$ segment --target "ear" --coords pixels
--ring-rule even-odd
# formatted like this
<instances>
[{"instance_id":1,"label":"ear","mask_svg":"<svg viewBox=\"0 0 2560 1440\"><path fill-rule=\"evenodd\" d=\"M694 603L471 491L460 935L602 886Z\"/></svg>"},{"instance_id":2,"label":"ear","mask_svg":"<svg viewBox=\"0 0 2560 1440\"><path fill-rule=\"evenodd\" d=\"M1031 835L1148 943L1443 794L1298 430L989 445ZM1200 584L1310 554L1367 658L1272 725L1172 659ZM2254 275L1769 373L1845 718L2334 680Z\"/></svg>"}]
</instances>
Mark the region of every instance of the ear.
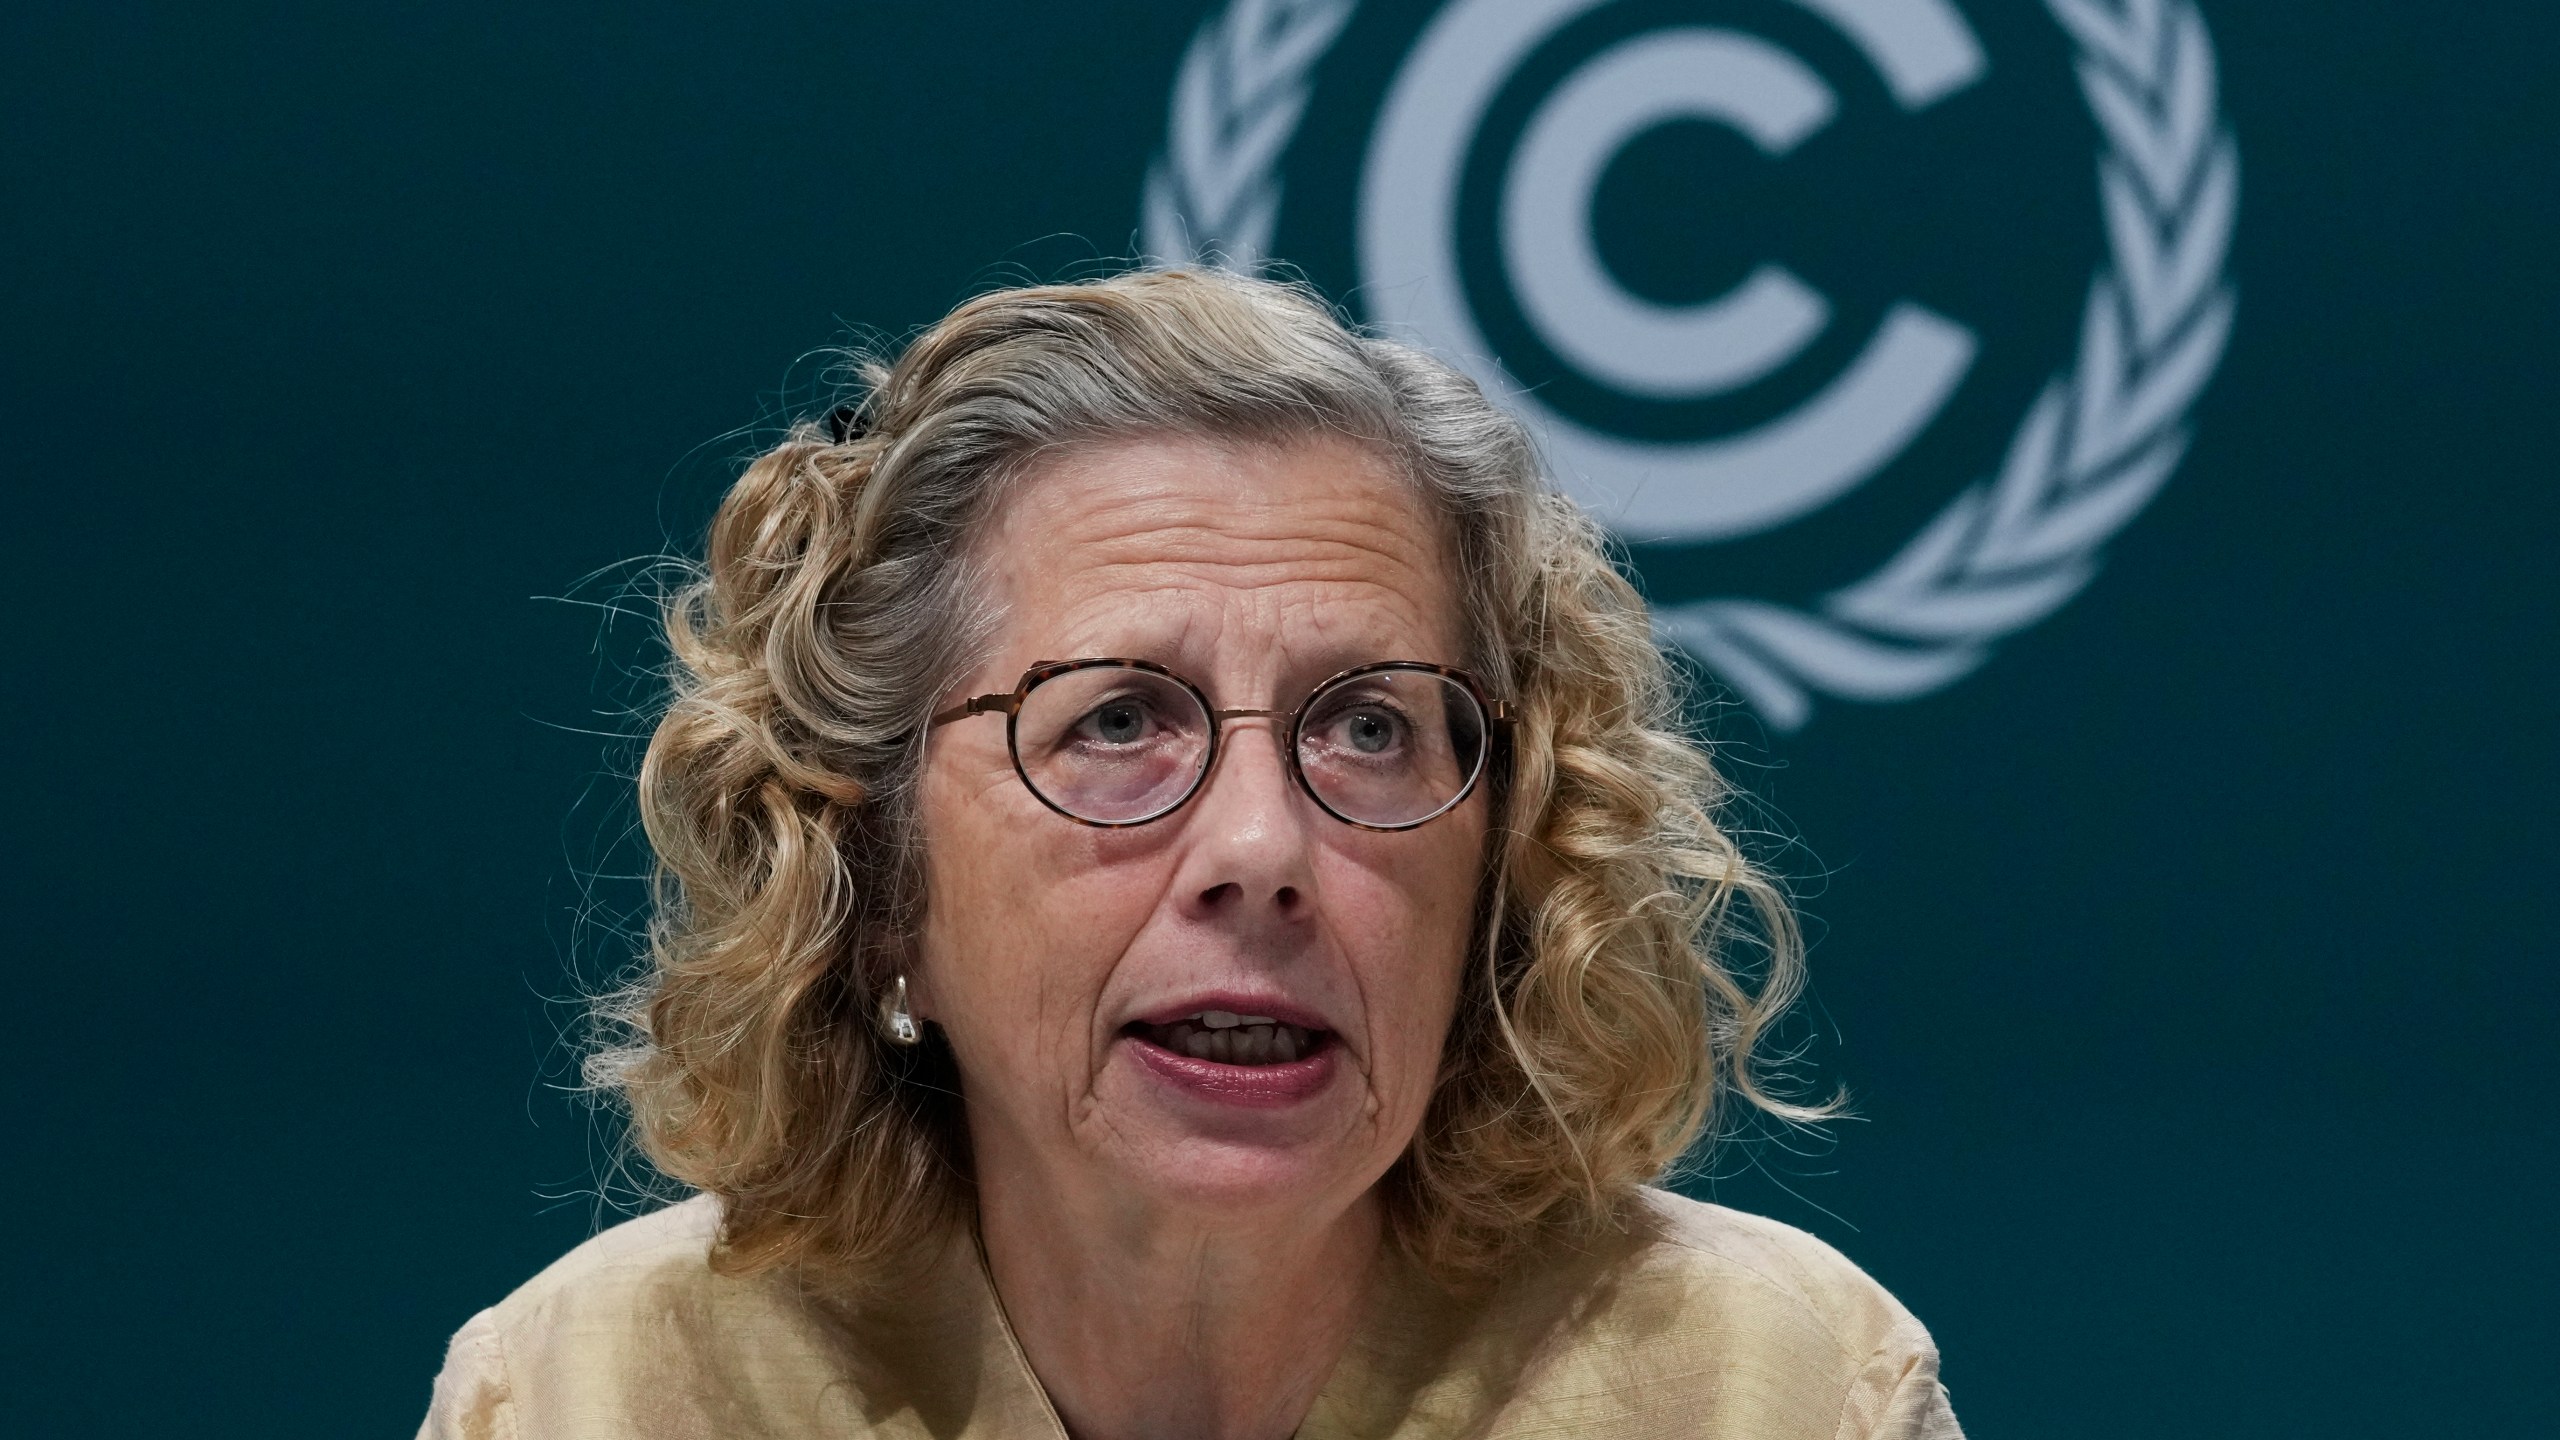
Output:
<instances>
[{"instance_id":1,"label":"ear","mask_svg":"<svg viewBox=\"0 0 2560 1440\"><path fill-rule=\"evenodd\" d=\"M908 981L908 1011L920 1022L935 1019L935 1010L930 983L922 967L912 964L903 971Z\"/></svg>"}]
</instances>

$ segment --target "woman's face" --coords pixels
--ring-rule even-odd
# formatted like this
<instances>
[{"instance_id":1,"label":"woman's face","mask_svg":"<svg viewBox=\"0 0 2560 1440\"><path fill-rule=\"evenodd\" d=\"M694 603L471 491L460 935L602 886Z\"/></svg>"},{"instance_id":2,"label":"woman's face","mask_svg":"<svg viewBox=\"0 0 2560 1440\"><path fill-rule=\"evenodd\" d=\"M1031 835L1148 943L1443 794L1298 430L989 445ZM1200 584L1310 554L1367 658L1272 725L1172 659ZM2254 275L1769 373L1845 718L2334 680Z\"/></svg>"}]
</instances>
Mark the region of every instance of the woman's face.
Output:
<instances>
[{"instance_id":1,"label":"woman's face","mask_svg":"<svg viewBox=\"0 0 2560 1440\"><path fill-rule=\"evenodd\" d=\"M1075 1187L1080 1193L1223 1211L1355 1201L1403 1152L1429 1101L1455 1002L1488 828L1483 792L1417 830L1365 832L1321 812L1290 776L1276 719L1229 720L1205 786L1172 815L1128 829L1089 828L1044 808L1013 771L1001 716L976 716L935 730L921 783L928 903L914 1005L944 1030L958 1060L982 1183ZM1194 681L1217 709L1292 709L1325 677L1375 659L1460 663L1460 630L1437 527L1381 459L1328 437L1280 446L1153 438L1080 451L1045 465L1019 483L979 548L1003 612L995 656L944 700L1009 689L1039 661L1102 657L1153 660Z\"/></svg>"}]
</instances>

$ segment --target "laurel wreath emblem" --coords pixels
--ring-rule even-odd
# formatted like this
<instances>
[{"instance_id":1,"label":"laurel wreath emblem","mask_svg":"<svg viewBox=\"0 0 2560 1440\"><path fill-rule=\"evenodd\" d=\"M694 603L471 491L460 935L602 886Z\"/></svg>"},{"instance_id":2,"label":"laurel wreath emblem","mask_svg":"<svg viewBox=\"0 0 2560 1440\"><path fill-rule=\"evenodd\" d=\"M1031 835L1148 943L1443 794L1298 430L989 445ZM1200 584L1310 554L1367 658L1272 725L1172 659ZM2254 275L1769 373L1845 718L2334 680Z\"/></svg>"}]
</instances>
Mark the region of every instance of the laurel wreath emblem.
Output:
<instances>
[{"instance_id":1,"label":"laurel wreath emblem","mask_svg":"<svg viewBox=\"0 0 2560 1440\"><path fill-rule=\"evenodd\" d=\"M2050 616L2095 578L2104 544L2145 508L2184 458L2189 410L2223 358L2236 304L2224 274L2238 211L2238 148L2220 117L2215 49L2192 0L2045 0L2076 46L2079 84L2106 141L2097 168L2110 259L2089 291L2075 364L2054 376L2020 423L1998 476L1970 485L1874 573L1806 608L1747 598L1713 598L1658 609L1656 629L1700 658L1779 730L1797 730L1811 717L1815 694L1871 702L1910 699L1944 687L1982 665L1997 642ZM1258 270L1269 254L1281 198L1278 164L1306 108L1312 71L1350 18L1357 0L1236 0L1197 33L1177 73L1165 149L1147 174L1142 236L1156 258Z\"/></svg>"}]
</instances>

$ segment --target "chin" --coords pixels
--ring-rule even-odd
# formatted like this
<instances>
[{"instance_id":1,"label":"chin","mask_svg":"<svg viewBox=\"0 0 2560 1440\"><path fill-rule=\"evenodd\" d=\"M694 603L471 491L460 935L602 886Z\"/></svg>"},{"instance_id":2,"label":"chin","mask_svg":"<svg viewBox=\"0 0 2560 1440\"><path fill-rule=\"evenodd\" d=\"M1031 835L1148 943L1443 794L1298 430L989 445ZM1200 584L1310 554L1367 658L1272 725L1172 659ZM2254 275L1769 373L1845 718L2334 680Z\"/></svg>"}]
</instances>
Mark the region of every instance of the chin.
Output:
<instances>
[{"instance_id":1,"label":"chin","mask_svg":"<svg viewBox=\"0 0 2560 1440\"><path fill-rule=\"evenodd\" d=\"M1342 1142L1273 1145L1195 1135L1136 1136L1144 1152L1134 1158L1129 1179L1170 1207L1208 1215L1234 1217L1273 1212L1310 1211L1327 1197L1366 1188L1359 1155L1349 1154Z\"/></svg>"}]
</instances>

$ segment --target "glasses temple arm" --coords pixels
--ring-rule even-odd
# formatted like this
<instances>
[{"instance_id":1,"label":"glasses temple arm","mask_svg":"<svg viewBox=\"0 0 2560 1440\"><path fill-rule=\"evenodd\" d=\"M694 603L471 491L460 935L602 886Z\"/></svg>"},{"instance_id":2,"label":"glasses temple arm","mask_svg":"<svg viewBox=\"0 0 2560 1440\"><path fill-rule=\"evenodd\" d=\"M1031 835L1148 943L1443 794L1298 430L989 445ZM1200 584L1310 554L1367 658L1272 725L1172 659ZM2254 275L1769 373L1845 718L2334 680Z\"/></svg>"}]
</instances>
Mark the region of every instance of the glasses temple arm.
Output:
<instances>
[{"instance_id":1,"label":"glasses temple arm","mask_svg":"<svg viewBox=\"0 0 2560 1440\"><path fill-rule=\"evenodd\" d=\"M936 727L977 714L994 712L1012 714L1018 706L1020 697L1017 693L1007 692L977 696L968 699L960 705L933 715L929 722L929 728Z\"/></svg>"}]
</instances>

